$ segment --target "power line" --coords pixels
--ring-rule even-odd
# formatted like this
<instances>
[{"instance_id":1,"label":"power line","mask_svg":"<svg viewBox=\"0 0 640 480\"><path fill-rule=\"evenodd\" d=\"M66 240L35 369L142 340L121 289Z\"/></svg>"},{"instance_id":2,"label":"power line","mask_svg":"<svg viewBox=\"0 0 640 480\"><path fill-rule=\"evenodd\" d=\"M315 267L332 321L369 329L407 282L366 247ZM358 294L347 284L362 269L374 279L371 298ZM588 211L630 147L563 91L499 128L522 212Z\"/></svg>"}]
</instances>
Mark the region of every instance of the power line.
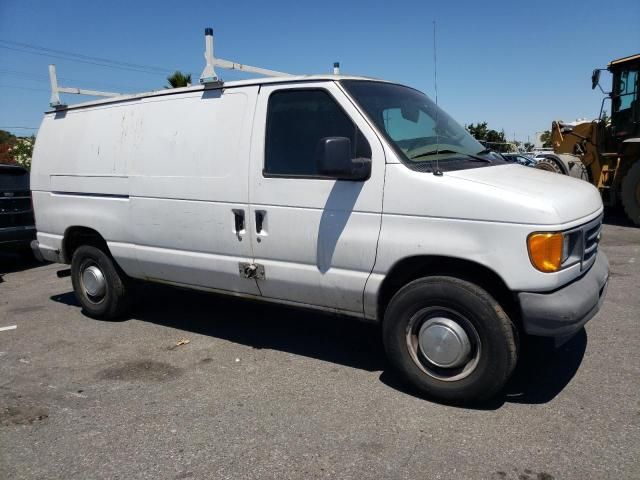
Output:
<instances>
[{"instance_id":1,"label":"power line","mask_svg":"<svg viewBox=\"0 0 640 480\"><path fill-rule=\"evenodd\" d=\"M22 75L31 77L31 76L43 78L48 78L48 76L40 73L36 73L20 71L5 69L0 69L0 74L4 73L7 74L18 75Z\"/></svg>"},{"instance_id":2,"label":"power line","mask_svg":"<svg viewBox=\"0 0 640 480\"><path fill-rule=\"evenodd\" d=\"M158 71L152 71L104 63L95 62L87 60L77 59L49 53L44 53L20 48L16 48L3 45L0 45L0 48L20 52L52 58L56 58L69 61L87 64L128 71L134 71L140 73L156 75L163 73ZM164 70L163 74L171 73L174 70Z\"/></svg>"},{"instance_id":3,"label":"power line","mask_svg":"<svg viewBox=\"0 0 640 480\"><path fill-rule=\"evenodd\" d=\"M19 129L34 130L38 130L38 127L33 127L15 126L0 126L0 129Z\"/></svg>"},{"instance_id":4,"label":"power line","mask_svg":"<svg viewBox=\"0 0 640 480\"><path fill-rule=\"evenodd\" d=\"M35 91L46 92L50 92L50 90L37 88L27 87L15 85L12 85L0 84L0 87L7 88L25 90Z\"/></svg>"},{"instance_id":5,"label":"power line","mask_svg":"<svg viewBox=\"0 0 640 480\"><path fill-rule=\"evenodd\" d=\"M4 69L0 69L0 77L4 74L13 76L24 77L25 80L42 83L49 83L49 76L44 74L35 73ZM110 88L115 88L121 90L126 90L137 91L141 89L140 87L125 86L102 82L94 82L90 80L83 80L75 78L65 77L58 77L58 80L72 82L89 83L93 86L104 86Z\"/></svg>"},{"instance_id":6,"label":"power line","mask_svg":"<svg viewBox=\"0 0 640 480\"><path fill-rule=\"evenodd\" d=\"M155 73L172 73L172 69L161 67L145 65L99 57L76 53L63 50L58 50L32 44L0 39L0 43L4 43L16 47L36 50L50 54L62 55L72 57L83 60L116 65L125 68L153 71Z\"/></svg>"}]
</instances>

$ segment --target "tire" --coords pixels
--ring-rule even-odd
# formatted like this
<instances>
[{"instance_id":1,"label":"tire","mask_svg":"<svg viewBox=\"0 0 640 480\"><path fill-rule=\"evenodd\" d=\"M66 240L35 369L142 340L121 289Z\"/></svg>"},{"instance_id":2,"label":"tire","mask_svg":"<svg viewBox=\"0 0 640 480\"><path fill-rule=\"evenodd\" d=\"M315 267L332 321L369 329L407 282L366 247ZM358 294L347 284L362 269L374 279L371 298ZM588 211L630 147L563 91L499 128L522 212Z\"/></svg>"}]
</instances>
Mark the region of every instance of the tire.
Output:
<instances>
[{"instance_id":1,"label":"tire","mask_svg":"<svg viewBox=\"0 0 640 480\"><path fill-rule=\"evenodd\" d=\"M555 160L547 158L539 159L535 166L535 168L555 173L564 174L564 172L560 166Z\"/></svg>"},{"instance_id":2,"label":"tire","mask_svg":"<svg viewBox=\"0 0 640 480\"><path fill-rule=\"evenodd\" d=\"M569 161L569 169L568 176L579 179L585 181L590 182L589 172L587 168L582 161L578 159L579 160Z\"/></svg>"},{"instance_id":3,"label":"tire","mask_svg":"<svg viewBox=\"0 0 640 480\"><path fill-rule=\"evenodd\" d=\"M621 199L623 207L627 216L635 225L640 226L640 159L635 161L635 162L623 178L621 186Z\"/></svg>"},{"instance_id":4,"label":"tire","mask_svg":"<svg viewBox=\"0 0 640 480\"><path fill-rule=\"evenodd\" d=\"M383 341L388 358L394 367L405 379L422 393L430 397L444 402L469 403L490 398L502 389L512 373L517 361L517 332L511 321L499 303L487 292L473 283L452 277L435 276L422 278L409 283L397 292L389 304L383 319ZM466 333L469 346L469 352L464 357L464 348L458 359L462 364L451 366L450 358L444 358L440 351L444 344L435 332L447 330ZM436 346L429 350L429 335L436 339ZM424 339L427 343L424 350L419 339Z\"/></svg>"},{"instance_id":5,"label":"tire","mask_svg":"<svg viewBox=\"0 0 640 480\"><path fill-rule=\"evenodd\" d=\"M92 318L110 320L119 318L125 315L130 308L132 297L132 285L130 280L109 255L98 248L93 246L83 245L76 249L73 255L71 266L71 277L75 294L85 313ZM97 280L101 274L102 281Z\"/></svg>"}]
</instances>

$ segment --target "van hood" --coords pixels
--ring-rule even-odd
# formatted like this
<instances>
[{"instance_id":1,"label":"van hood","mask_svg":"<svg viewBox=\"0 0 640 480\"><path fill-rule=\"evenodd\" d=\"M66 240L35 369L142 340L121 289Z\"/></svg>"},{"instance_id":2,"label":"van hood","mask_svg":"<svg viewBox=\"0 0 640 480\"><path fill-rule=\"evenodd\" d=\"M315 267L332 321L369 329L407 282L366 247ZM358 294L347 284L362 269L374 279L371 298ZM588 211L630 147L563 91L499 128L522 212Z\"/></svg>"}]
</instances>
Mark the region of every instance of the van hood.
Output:
<instances>
[{"instance_id":1,"label":"van hood","mask_svg":"<svg viewBox=\"0 0 640 480\"><path fill-rule=\"evenodd\" d=\"M602 207L602 201L598 190L588 182L563 175L529 167L511 164L498 166L470 169L448 172L445 175L458 179L482 185L503 191L505 195L505 203L511 198L518 197L520 204L524 199L531 212L545 213L547 217L555 216L555 223L564 223L571 222L598 212ZM523 211L523 217L527 215Z\"/></svg>"}]
</instances>

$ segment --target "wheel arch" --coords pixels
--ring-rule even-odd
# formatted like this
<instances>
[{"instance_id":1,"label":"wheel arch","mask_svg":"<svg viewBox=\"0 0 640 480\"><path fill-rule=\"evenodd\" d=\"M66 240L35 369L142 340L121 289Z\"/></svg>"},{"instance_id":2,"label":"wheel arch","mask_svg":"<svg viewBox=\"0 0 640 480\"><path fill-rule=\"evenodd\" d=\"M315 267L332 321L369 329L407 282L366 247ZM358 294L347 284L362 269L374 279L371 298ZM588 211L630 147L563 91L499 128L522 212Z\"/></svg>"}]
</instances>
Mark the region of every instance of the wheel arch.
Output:
<instances>
[{"instance_id":1,"label":"wheel arch","mask_svg":"<svg viewBox=\"0 0 640 480\"><path fill-rule=\"evenodd\" d=\"M379 321L383 320L386 309L393 296L404 286L412 281L425 276L449 276L469 281L483 288L488 292L500 303L514 323L519 324L519 309L516 297L503 280L494 270L482 264L471 260L454 257L432 255L409 256L396 262L384 278L378 291L377 302L377 314Z\"/></svg>"},{"instance_id":2,"label":"wheel arch","mask_svg":"<svg viewBox=\"0 0 640 480\"><path fill-rule=\"evenodd\" d=\"M99 232L92 228L77 225L75 226L70 226L66 229L63 237L61 254L65 263L70 263L74 253L77 248L82 245L92 245L102 250L109 255L111 255L106 240Z\"/></svg>"}]
</instances>

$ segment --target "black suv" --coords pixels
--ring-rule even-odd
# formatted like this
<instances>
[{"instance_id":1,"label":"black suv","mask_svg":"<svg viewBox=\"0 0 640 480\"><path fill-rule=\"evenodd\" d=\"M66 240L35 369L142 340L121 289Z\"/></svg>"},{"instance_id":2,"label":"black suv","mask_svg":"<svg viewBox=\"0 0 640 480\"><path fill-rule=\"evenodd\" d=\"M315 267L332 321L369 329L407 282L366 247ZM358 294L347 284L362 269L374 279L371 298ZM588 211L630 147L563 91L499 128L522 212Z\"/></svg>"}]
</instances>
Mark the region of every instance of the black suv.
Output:
<instances>
[{"instance_id":1,"label":"black suv","mask_svg":"<svg viewBox=\"0 0 640 480\"><path fill-rule=\"evenodd\" d=\"M29 178L29 172L22 167L10 165L0 164L0 252L12 249L28 252L30 243L36 237L36 232L31 197Z\"/></svg>"}]
</instances>

